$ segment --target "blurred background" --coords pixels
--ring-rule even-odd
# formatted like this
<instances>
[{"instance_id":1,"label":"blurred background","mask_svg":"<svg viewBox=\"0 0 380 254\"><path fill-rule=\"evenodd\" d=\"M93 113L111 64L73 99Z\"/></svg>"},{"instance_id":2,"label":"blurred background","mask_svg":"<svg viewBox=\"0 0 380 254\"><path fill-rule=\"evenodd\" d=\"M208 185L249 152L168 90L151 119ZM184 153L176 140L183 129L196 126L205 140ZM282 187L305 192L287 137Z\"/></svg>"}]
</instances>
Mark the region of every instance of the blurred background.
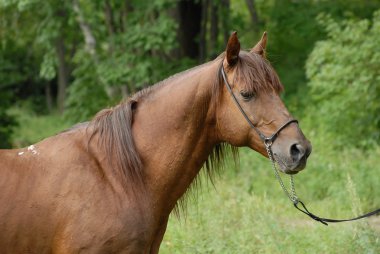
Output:
<instances>
[{"instance_id":1,"label":"blurred background","mask_svg":"<svg viewBox=\"0 0 380 254\"><path fill-rule=\"evenodd\" d=\"M302 129L313 144L313 152L306 170L295 177L300 197L309 205L311 210L323 217L346 217L380 207L380 0L192 0L94 0L90 1L28 0L0 0L0 148L13 148L26 146L65 129L78 122L89 120L100 109L114 105L124 98L173 74L213 59L223 51L230 33L237 30L243 48L248 49L255 45L264 30L268 32L267 56L278 73L285 87L283 98L288 108L300 122ZM168 230L161 248L162 253L380 253L380 218L326 227L310 220L292 208L276 182L267 160L247 149L241 149L239 168L229 162L214 186L204 179L202 191L193 191L181 219L171 218Z\"/></svg>"}]
</instances>

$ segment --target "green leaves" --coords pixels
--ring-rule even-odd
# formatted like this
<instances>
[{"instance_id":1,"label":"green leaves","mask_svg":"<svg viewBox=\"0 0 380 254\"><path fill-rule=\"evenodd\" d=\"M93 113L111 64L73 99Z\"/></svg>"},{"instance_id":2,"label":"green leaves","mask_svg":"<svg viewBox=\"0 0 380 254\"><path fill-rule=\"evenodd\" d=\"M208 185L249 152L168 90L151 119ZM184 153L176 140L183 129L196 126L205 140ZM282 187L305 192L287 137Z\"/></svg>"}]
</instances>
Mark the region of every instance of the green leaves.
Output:
<instances>
[{"instance_id":1,"label":"green leaves","mask_svg":"<svg viewBox=\"0 0 380 254\"><path fill-rule=\"evenodd\" d=\"M47 80L51 80L56 77L56 59L54 53L55 52L50 51L44 55L43 60L40 67L40 77Z\"/></svg>"},{"instance_id":2,"label":"green leaves","mask_svg":"<svg viewBox=\"0 0 380 254\"><path fill-rule=\"evenodd\" d=\"M380 21L380 11L376 11L372 21L349 19L339 23L335 21L329 15L320 15L318 19L319 23L326 28L328 36L326 40L318 42L309 56L306 65L306 75L309 80L310 94L313 100L313 117L320 119L319 123L334 136L334 141L341 146L349 144L357 146L366 146L380 142L380 127L379 123L380 103L380 85L379 81L380 73L380 45L379 41L380 35L379 25Z\"/></svg>"},{"instance_id":3,"label":"green leaves","mask_svg":"<svg viewBox=\"0 0 380 254\"><path fill-rule=\"evenodd\" d=\"M173 6L176 1L168 0L156 0L148 2L140 1L132 1L130 6L125 10L126 6L114 6L117 4L110 1L109 12L104 14L104 4L89 4L83 5L83 17L92 31L96 40L97 49L93 56L89 55L82 43L75 53L73 61L74 68L73 73L74 80L70 86L67 101L67 116L73 120L80 121L87 120L103 107L116 103L128 94L157 82L168 76L189 66L187 59L176 59L173 52L177 46L177 30L178 26L173 18L168 15L168 8Z\"/></svg>"}]
</instances>

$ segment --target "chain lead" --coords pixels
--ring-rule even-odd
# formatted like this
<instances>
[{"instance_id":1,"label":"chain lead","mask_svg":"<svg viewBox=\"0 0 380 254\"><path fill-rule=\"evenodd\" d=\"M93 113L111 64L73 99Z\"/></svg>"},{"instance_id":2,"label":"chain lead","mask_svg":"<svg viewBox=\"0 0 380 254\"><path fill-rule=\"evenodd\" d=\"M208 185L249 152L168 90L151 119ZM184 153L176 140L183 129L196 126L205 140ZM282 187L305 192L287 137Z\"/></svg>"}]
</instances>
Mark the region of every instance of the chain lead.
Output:
<instances>
[{"instance_id":1,"label":"chain lead","mask_svg":"<svg viewBox=\"0 0 380 254\"><path fill-rule=\"evenodd\" d=\"M271 146L272 142L265 142L265 145L268 156L272 164L272 167L274 171L276 177L280 184L280 185L284 192L293 203L296 204L298 203L298 198L296 194L295 188L294 179L292 175L290 176L290 180L291 192L286 188L280 175L275 163L271 149Z\"/></svg>"},{"instance_id":2,"label":"chain lead","mask_svg":"<svg viewBox=\"0 0 380 254\"><path fill-rule=\"evenodd\" d=\"M247 115L234 94L230 85L228 81L222 64L220 67L220 72L222 76L225 85L231 96L238 108L253 130L258 134L260 138L264 143L269 157L272 163L273 168L276 176L283 190L288 197L294 204L298 204L298 199L295 192L293 177L291 176L290 178L291 192L288 191L283 182L276 167L274 158L273 157L271 149L272 144L276 139L281 131L292 123L298 123L297 119L291 119L286 122L280 127L278 128L276 132L271 135L270 137L266 137L254 124Z\"/></svg>"}]
</instances>

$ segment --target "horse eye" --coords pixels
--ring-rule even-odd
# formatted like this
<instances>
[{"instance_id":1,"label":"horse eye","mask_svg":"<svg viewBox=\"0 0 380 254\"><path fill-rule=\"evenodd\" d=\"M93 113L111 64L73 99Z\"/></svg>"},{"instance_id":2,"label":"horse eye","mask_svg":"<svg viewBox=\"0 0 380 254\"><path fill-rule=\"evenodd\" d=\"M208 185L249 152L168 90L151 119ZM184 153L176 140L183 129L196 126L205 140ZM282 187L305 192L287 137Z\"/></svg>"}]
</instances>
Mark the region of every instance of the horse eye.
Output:
<instances>
[{"instance_id":1,"label":"horse eye","mask_svg":"<svg viewBox=\"0 0 380 254\"><path fill-rule=\"evenodd\" d=\"M246 91L241 91L240 93L244 100L248 101L249 100L253 98L254 96L255 98L255 94L254 92Z\"/></svg>"}]
</instances>

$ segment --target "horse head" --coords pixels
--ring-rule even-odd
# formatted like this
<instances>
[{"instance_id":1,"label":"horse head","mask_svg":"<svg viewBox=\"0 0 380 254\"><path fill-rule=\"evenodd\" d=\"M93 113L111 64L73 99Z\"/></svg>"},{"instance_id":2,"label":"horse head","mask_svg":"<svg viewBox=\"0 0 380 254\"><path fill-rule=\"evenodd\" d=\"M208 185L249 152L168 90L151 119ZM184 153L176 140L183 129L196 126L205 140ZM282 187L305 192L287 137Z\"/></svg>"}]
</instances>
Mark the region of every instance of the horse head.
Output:
<instances>
[{"instance_id":1,"label":"horse head","mask_svg":"<svg viewBox=\"0 0 380 254\"><path fill-rule=\"evenodd\" d=\"M311 152L312 148L310 143L305 137L298 125L285 106L280 97L283 87L276 73L267 60L265 54L267 36L265 32L260 41L249 52L240 50L240 43L235 31L229 39L221 64L219 74L219 94L216 109L217 132L221 142L227 142L234 146L247 146L268 157L266 145L269 145L274 158L279 165L282 171L288 174L294 174L305 168L307 159Z\"/></svg>"}]
</instances>

